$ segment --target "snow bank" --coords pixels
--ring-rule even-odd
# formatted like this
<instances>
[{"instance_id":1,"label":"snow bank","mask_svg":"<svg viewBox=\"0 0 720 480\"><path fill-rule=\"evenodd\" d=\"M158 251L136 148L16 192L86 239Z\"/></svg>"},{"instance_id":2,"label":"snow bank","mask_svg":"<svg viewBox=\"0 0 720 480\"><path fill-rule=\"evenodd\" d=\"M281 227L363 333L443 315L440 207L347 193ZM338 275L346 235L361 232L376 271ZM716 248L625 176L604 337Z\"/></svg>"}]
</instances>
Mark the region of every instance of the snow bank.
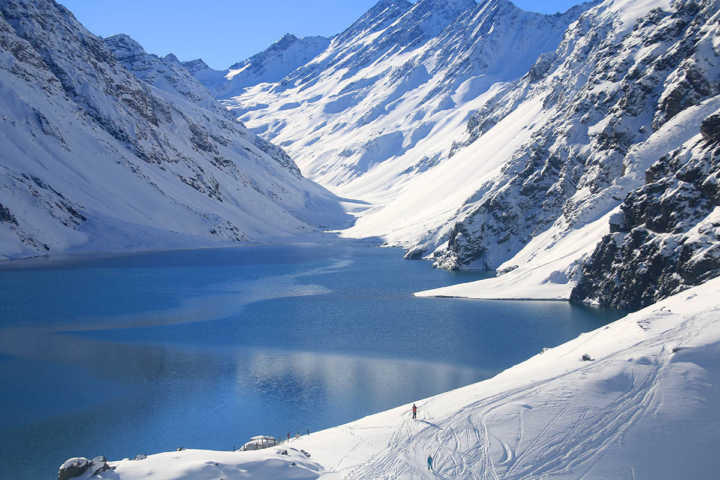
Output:
<instances>
[{"instance_id":1,"label":"snow bank","mask_svg":"<svg viewBox=\"0 0 720 480\"><path fill-rule=\"evenodd\" d=\"M616 209L582 228L564 233L562 228L555 226L534 238L519 254L501 266L498 270L505 273L493 278L414 293L419 297L456 297L501 300L568 300L575 284L572 280L572 272L581 265L582 259L591 254L600 238L609 232L609 218L618 210Z\"/></svg>"},{"instance_id":2,"label":"snow bank","mask_svg":"<svg viewBox=\"0 0 720 480\"><path fill-rule=\"evenodd\" d=\"M290 448L272 448L267 450L240 452L229 452L194 450L186 450L158 454L135 460L126 459L118 462L110 462L114 470L105 474L105 478L170 480L177 479L197 480L214 479L244 479L251 478L309 480L318 478L322 467L297 450Z\"/></svg>"}]
</instances>

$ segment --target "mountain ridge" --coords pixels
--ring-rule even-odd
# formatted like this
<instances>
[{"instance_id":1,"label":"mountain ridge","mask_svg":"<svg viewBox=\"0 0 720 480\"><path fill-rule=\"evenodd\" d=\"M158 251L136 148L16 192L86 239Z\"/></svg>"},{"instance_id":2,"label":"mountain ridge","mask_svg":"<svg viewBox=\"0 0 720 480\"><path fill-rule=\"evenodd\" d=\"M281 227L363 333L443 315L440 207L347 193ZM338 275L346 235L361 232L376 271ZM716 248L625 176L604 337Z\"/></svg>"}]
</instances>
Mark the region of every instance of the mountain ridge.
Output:
<instances>
[{"instance_id":1,"label":"mountain ridge","mask_svg":"<svg viewBox=\"0 0 720 480\"><path fill-rule=\"evenodd\" d=\"M67 9L50 0L0 2L0 87L4 93L0 102L0 116L4 125L0 132L0 254L4 259L70 251L97 251L170 248L226 244L313 231L321 226L347 222L335 196L301 176L294 163L283 150L255 136L218 106L209 93L171 55L163 58L147 54L129 36L108 39L125 63L139 73L134 75L115 57L104 40L89 33Z\"/></svg>"}]
</instances>

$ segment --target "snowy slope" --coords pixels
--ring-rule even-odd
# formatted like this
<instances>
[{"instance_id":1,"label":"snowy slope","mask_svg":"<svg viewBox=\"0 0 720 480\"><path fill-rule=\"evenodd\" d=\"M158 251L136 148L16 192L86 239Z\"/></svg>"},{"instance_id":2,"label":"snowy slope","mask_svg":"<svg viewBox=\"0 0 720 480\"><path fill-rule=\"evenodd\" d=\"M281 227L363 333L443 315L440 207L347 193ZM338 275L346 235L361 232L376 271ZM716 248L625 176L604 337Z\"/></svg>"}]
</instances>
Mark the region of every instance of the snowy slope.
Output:
<instances>
[{"instance_id":1,"label":"snowy slope","mask_svg":"<svg viewBox=\"0 0 720 480\"><path fill-rule=\"evenodd\" d=\"M150 479L277 478L367 479L372 478L415 479L419 478L500 479L542 478L553 479L641 479L714 478L719 465L715 451L720 418L717 408L720 397L720 325L717 321L720 280L715 279L559 346L551 348L489 380L416 402L419 408L417 421L410 418L410 404L291 441L288 445L257 452L215 452L187 451L153 455L144 460L108 462L115 470L96 477L123 480ZM427 472L425 458L433 456L435 472ZM306 458L299 450L306 450L312 457ZM288 448L288 456L277 453Z\"/></svg>"},{"instance_id":2,"label":"snowy slope","mask_svg":"<svg viewBox=\"0 0 720 480\"><path fill-rule=\"evenodd\" d=\"M302 177L290 158L282 150L257 137L215 105L206 90L171 56L162 59L148 55L127 36L108 41L118 54L117 59L103 41L86 31L66 9L50 0L4 0L0 2L0 236L0 257L15 257L75 249L108 250L135 248L167 248L252 240L313 230L320 225L341 225L345 218L336 200L330 193ZM125 66L138 72L136 77Z\"/></svg>"},{"instance_id":3,"label":"snowy slope","mask_svg":"<svg viewBox=\"0 0 720 480\"><path fill-rule=\"evenodd\" d=\"M532 238L519 253L498 268L500 275L496 278L416 293L420 296L441 296L498 299L538 299L569 300L574 296L575 301L626 309L638 309L679 291L689 285L696 285L711 277L706 275L718 269L712 261L717 247L713 230L702 224L713 209L712 201L699 202L669 189L657 192L657 202L636 204L633 200L643 189L657 190L657 186L649 187L643 185L647 168L667 166L666 154L681 144L677 157L684 153L683 162L699 164L708 169L713 169L709 156L717 149L717 142L704 140L700 132L702 123L720 108L720 97L714 97L696 106L688 108L667 122L645 141L635 146L626 157L627 171L624 177L615 180L613 186L616 202L629 190L630 196L618 207L614 207L612 199L601 211L603 215L587 223L569 228L563 218L550 228ZM625 235L632 229L619 208L647 210L644 218L638 219L632 227L642 226L634 235L645 231L645 220L650 216L665 214L684 222L675 233L673 247L668 243L659 246L660 254L653 261L652 248L638 254L640 244L632 244L633 235ZM685 241L682 234L690 230L701 231L709 236L698 235L697 246L708 251L694 257L690 252L691 243L685 244L684 263L678 259ZM669 283L684 271L692 272L696 278ZM710 175L706 173L698 177L696 189L701 190L700 184ZM664 288L660 272L664 268L667 284ZM614 248L627 238L629 244L623 248ZM577 283L572 279L580 279L580 289L573 293ZM693 149L698 153L694 157L686 154ZM647 238L649 246L658 238ZM674 175L669 175L662 181L671 181ZM706 189L706 195L711 196L712 192ZM630 189L637 185L641 185L637 190ZM672 171L681 170L677 165Z\"/></svg>"}]
</instances>

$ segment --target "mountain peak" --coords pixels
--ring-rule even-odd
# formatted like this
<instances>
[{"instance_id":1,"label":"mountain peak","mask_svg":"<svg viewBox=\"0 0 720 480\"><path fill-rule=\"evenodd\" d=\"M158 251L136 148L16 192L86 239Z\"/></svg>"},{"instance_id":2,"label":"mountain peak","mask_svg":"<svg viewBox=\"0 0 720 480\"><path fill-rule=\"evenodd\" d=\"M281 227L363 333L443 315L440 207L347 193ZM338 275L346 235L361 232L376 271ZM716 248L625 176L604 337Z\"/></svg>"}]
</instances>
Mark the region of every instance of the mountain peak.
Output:
<instances>
[{"instance_id":1,"label":"mountain peak","mask_svg":"<svg viewBox=\"0 0 720 480\"><path fill-rule=\"evenodd\" d=\"M127 34L117 34L112 36L111 36L104 39L105 44L111 49L114 55L118 60L122 60L143 55L146 53L143 47L136 41Z\"/></svg>"},{"instance_id":2,"label":"mountain peak","mask_svg":"<svg viewBox=\"0 0 720 480\"><path fill-rule=\"evenodd\" d=\"M287 48L291 45L299 40L298 37L290 33L285 33L282 38L269 47L283 50Z\"/></svg>"},{"instance_id":3,"label":"mountain peak","mask_svg":"<svg viewBox=\"0 0 720 480\"><path fill-rule=\"evenodd\" d=\"M341 43L347 40L351 40L364 32L374 32L385 28L412 8L413 4L405 0L380 0L349 27L334 38Z\"/></svg>"},{"instance_id":4,"label":"mountain peak","mask_svg":"<svg viewBox=\"0 0 720 480\"><path fill-rule=\"evenodd\" d=\"M437 10L445 10L462 11L476 7L476 0L418 0L415 6L423 4L428 8L431 8ZM485 0L488 1L499 1L497 0ZM503 2L507 0L499 0Z\"/></svg>"},{"instance_id":5,"label":"mountain peak","mask_svg":"<svg viewBox=\"0 0 720 480\"><path fill-rule=\"evenodd\" d=\"M366 13L380 13L384 10L391 8L398 8L406 10L412 7L411 3L405 0L380 0Z\"/></svg>"},{"instance_id":6,"label":"mountain peak","mask_svg":"<svg viewBox=\"0 0 720 480\"><path fill-rule=\"evenodd\" d=\"M306 62L326 48L329 43L329 39L320 36L300 38L287 32L282 38L263 51L254 55L248 59L236 63L230 66L228 70L238 70L250 66L261 69L266 67L268 62L279 61L283 63L289 62L289 70L283 73L288 73L300 64L301 60Z\"/></svg>"},{"instance_id":7,"label":"mountain peak","mask_svg":"<svg viewBox=\"0 0 720 480\"><path fill-rule=\"evenodd\" d=\"M405 32L421 32L421 38L431 37L437 35L464 12L474 9L477 5L475 0L418 0L402 17L397 25L392 26L396 33Z\"/></svg>"},{"instance_id":8,"label":"mountain peak","mask_svg":"<svg viewBox=\"0 0 720 480\"><path fill-rule=\"evenodd\" d=\"M182 62L183 66L192 74L202 71L210 70L210 67L205 63L203 59L199 58L190 61Z\"/></svg>"}]
</instances>

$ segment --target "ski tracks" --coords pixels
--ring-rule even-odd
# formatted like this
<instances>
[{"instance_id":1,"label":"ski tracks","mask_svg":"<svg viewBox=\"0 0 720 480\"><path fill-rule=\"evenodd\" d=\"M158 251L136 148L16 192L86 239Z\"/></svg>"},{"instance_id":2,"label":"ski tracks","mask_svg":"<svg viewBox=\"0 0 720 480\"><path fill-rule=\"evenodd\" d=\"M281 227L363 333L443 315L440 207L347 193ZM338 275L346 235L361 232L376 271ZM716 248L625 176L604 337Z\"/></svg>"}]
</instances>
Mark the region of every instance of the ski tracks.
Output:
<instances>
[{"instance_id":1,"label":"ski tracks","mask_svg":"<svg viewBox=\"0 0 720 480\"><path fill-rule=\"evenodd\" d=\"M595 467L608 450L622 445L627 432L642 419L653 414L659 401L657 397L658 384L672 356L672 348L659 342L652 342L645 347L645 357L633 359L622 353L585 365L559 376L474 401L445 418L431 418L427 421L406 419L398 425L389 437L386 449L352 471L347 478L394 478L452 478L476 480L511 480L570 474L590 478ZM428 472L426 461L428 455L432 455L436 471ZM588 400L586 404L578 404L573 398L579 394ZM428 403L425 411L432 412L432 403Z\"/></svg>"}]
</instances>

